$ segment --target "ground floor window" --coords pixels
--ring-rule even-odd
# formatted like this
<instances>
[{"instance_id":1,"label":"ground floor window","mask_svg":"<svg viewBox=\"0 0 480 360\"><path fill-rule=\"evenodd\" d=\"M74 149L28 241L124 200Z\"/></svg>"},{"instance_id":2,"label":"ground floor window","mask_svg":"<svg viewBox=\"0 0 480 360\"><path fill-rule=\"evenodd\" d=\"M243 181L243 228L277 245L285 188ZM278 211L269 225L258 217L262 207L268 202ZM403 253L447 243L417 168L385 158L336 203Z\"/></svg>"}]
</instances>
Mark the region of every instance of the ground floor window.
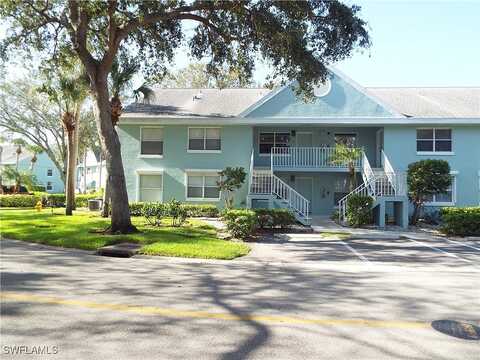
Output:
<instances>
[{"instance_id":1,"label":"ground floor window","mask_svg":"<svg viewBox=\"0 0 480 360\"><path fill-rule=\"evenodd\" d=\"M427 205L453 205L455 204L456 176L452 176L452 182L450 186L447 190L447 191L443 193L439 193L428 196L427 195L426 201Z\"/></svg>"},{"instance_id":2,"label":"ground floor window","mask_svg":"<svg viewBox=\"0 0 480 360\"><path fill-rule=\"evenodd\" d=\"M217 183L220 179L220 176L216 173L187 173L187 199L207 199L218 200L220 197L220 191Z\"/></svg>"},{"instance_id":3,"label":"ground floor window","mask_svg":"<svg viewBox=\"0 0 480 360\"><path fill-rule=\"evenodd\" d=\"M139 177L139 202L162 202L163 179L161 174L140 174Z\"/></svg>"},{"instance_id":4,"label":"ground floor window","mask_svg":"<svg viewBox=\"0 0 480 360\"><path fill-rule=\"evenodd\" d=\"M48 191L54 190L53 189L53 187L52 182L47 182L46 189Z\"/></svg>"}]
</instances>

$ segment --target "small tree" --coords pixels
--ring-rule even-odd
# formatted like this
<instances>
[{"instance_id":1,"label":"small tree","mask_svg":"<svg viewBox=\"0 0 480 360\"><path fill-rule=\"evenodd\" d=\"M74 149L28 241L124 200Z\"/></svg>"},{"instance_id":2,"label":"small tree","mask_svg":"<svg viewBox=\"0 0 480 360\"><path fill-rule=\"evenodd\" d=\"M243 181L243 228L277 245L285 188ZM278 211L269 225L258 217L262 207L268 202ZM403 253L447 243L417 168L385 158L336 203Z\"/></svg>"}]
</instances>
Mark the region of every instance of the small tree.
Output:
<instances>
[{"instance_id":1,"label":"small tree","mask_svg":"<svg viewBox=\"0 0 480 360\"><path fill-rule=\"evenodd\" d=\"M411 222L414 226L417 223L421 210L428 196L446 192L451 184L450 166L447 161L427 159L409 164L407 176L408 192L409 197L414 206L414 211L411 218Z\"/></svg>"},{"instance_id":2,"label":"small tree","mask_svg":"<svg viewBox=\"0 0 480 360\"><path fill-rule=\"evenodd\" d=\"M234 192L240 188L244 182L246 177L246 173L243 167L237 167L235 168L227 167L219 173L221 177L220 181L216 182L221 192L222 191L224 195L226 208L232 208L234 199Z\"/></svg>"},{"instance_id":3,"label":"small tree","mask_svg":"<svg viewBox=\"0 0 480 360\"><path fill-rule=\"evenodd\" d=\"M4 181L6 180L15 183L13 193L19 193L23 185L28 191L32 191L38 183L35 176L29 171L22 171L17 169L17 168L10 165L6 165L2 171L2 180Z\"/></svg>"},{"instance_id":4,"label":"small tree","mask_svg":"<svg viewBox=\"0 0 480 360\"><path fill-rule=\"evenodd\" d=\"M356 162L361 158L362 154L362 149L350 147L343 144L338 144L335 146L334 153L330 161L334 164L341 165L347 165L349 174L349 190L351 191L356 188L357 184L356 177Z\"/></svg>"}]
</instances>

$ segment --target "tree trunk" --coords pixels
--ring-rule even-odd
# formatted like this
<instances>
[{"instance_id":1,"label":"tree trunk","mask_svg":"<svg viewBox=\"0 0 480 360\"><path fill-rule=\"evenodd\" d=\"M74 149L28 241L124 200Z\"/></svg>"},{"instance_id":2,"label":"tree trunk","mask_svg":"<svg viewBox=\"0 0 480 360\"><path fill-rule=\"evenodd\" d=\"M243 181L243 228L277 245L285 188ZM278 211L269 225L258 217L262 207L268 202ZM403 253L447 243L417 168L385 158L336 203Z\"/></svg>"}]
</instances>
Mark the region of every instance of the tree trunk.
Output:
<instances>
[{"instance_id":1,"label":"tree trunk","mask_svg":"<svg viewBox=\"0 0 480 360\"><path fill-rule=\"evenodd\" d=\"M128 197L121 153L121 147L117 132L112 124L111 115L111 106L109 98L107 79L107 72L98 68L93 87L95 99L97 128L99 132L102 149L105 155L106 164L107 180L110 188L111 210L111 222L110 233L128 233L136 231L136 228L132 225L128 203Z\"/></svg>"},{"instance_id":2,"label":"tree trunk","mask_svg":"<svg viewBox=\"0 0 480 360\"><path fill-rule=\"evenodd\" d=\"M412 225L416 225L418 221L419 215L420 215L421 203L418 201L414 201L414 208L411 219L411 223Z\"/></svg>"},{"instance_id":3,"label":"tree trunk","mask_svg":"<svg viewBox=\"0 0 480 360\"><path fill-rule=\"evenodd\" d=\"M108 174L107 176L106 183L105 185L103 199L103 206L101 216L105 218L109 217L110 209L110 185L108 179Z\"/></svg>"},{"instance_id":4,"label":"tree trunk","mask_svg":"<svg viewBox=\"0 0 480 360\"><path fill-rule=\"evenodd\" d=\"M83 156L83 193L86 194L87 188L86 190L87 183L86 179L87 171L87 160L86 162L87 156L87 148L85 148Z\"/></svg>"},{"instance_id":5,"label":"tree trunk","mask_svg":"<svg viewBox=\"0 0 480 360\"><path fill-rule=\"evenodd\" d=\"M73 192L74 196L75 196L77 185L78 176L77 172L78 160L79 136L80 130L80 105L77 109L75 116L75 125L76 123L74 134L75 134L74 139L74 150L75 156L74 154L75 163L73 172L74 186ZM74 199L73 202L72 206L73 210L76 210L76 204Z\"/></svg>"},{"instance_id":6,"label":"tree trunk","mask_svg":"<svg viewBox=\"0 0 480 360\"><path fill-rule=\"evenodd\" d=\"M76 159L74 146L75 140L75 130L73 131L67 131L67 161L66 184L66 215L72 215L75 199L75 177L74 171L76 164Z\"/></svg>"}]
</instances>

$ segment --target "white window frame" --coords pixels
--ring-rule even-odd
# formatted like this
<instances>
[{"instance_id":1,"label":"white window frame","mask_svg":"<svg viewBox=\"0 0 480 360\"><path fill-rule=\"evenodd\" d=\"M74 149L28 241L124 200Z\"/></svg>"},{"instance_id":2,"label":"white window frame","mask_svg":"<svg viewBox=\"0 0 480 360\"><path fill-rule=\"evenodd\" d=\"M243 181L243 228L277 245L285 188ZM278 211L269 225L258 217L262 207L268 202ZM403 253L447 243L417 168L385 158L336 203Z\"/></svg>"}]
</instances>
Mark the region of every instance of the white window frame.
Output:
<instances>
[{"instance_id":1,"label":"white window frame","mask_svg":"<svg viewBox=\"0 0 480 360\"><path fill-rule=\"evenodd\" d=\"M162 169L154 169L156 170L148 169L138 169L140 170L136 170L136 201L139 202L140 200L140 177L143 175L162 175L161 194L161 198L160 202L164 203L163 202L164 186L164 170Z\"/></svg>"},{"instance_id":2,"label":"white window frame","mask_svg":"<svg viewBox=\"0 0 480 360\"><path fill-rule=\"evenodd\" d=\"M259 131L258 134L258 146L257 144L258 155L261 157L269 157L272 155L269 153L261 153L260 150L260 142L261 134L264 133L273 133L274 135L274 140L273 147L276 147L276 135L279 134L284 134L288 133L290 137L290 145L292 139L291 130L287 130L281 131L274 130L270 131L267 130L263 131Z\"/></svg>"},{"instance_id":3,"label":"white window frame","mask_svg":"<svg viewBox=\"0 0 480 360\"><path fill-rule=\"evenodd\" d=\"M415 141L415 151L417 148L417 144L419 140L417 136L417 130L433 130L433 139L431 139L433 142L433 151L416 151L417 156L418 155L435 155L448 156L455 155L455 152L453 150L454 146L453 135L453 129L448 127L423 127L419 128L416 128L415 133L416 138ZM452 151L435 151L436 137L435 139L436 130L450 130L451 132L451 147Z\"/></svg>"},{"instance_id":4,"label":"white window frame","mask_svg":"<svg viewBox=\"0 0 480 360\"><path fill-rule=\"evenodd\" d=\"M451 171L450 173L452 177L451 189L452 195L452 201L450 202L439 202L435 201L429 202L425 202L424 206L437 206L435 207L442 206L455 206L456 202L456 196L457 190L456 192L457 184L457 176L459 172L457 171ZM435 200L435 196L434 194L434 198Z\"/></svg>"},{"instance_id":5,"label":"white window frame","mask_svg":"<svg viewBox=\"0 0 480 360\"><path fill-rule=\"evenodd\" d=\"M47 168L47 177L53 177L53 169L51 168Z\"/></svg>"},{"instance_id":6,"label":"white window frame","mask_svg":"<svg viewBox=\"0 0 480 360\"><path fill-rule=\"evenodd\" d=\"M203 153L218 154L222 153L223 144L222 139L222 127L216 126L194 126L192 127L188 127L187 132L187 141L186 148L188 153ZM204 129L204 149L202 150L189 149L190 141L190 129ZM209 150L205 149L206 147L206 139L207 141L206 133L207 133L206 129L219 129L220 135L220 150Z\"/></svg>"},{"instance_id":7,"label":"white window frame","mask_svg":"<svg viewBox=\"0 0 480 360\"><path fill-rule=\"evenodd\" d=\"M164 131L164 127L162 126L142 126L140 128L139 149L139 153L138 157L141 158L155 158L160 159L164 157L165 150ZM154 154L142 154L142 146L143 130L146 129L162 129L162 140L163 144L162 155Z\"/></svg>"},{"instance_id":8,"label":"white window frame","mask_svg":"<svg viewBox=\"0 0 480 360\"><path fill-rule=\"evenodd\" d=\"M52 191L53 189L53 183L50 181L48 181L46 185L46 191Z\"/></svg>"},{"instance_id":9,"label":"white window frame","mask_svg":"<svg viewBox=\"0 0 480 360\"><path fill-rule=\"evenodd\" d=\"M205 176L220 176L219 174L222 170L214 169L185 169L185 197L186 201L199 202L217 202L221 200L222 196L222 192L220 190L218 198L204 198L206 197L198 198L194 198L188 197L188 175L195 176L203 176L202 192L203 196L205 192Z\"/></svg>"}]
</instances>

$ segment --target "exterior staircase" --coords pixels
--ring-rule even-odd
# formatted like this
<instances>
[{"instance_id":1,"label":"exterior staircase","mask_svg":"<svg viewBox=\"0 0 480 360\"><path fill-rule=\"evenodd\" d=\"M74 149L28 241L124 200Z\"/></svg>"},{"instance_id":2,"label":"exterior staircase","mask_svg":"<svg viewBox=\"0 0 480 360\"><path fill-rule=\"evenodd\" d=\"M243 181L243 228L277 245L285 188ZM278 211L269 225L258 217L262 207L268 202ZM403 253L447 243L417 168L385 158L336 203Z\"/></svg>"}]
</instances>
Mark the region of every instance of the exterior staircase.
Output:
<instances>
[{"instance_id":1,"label":"exterior staircase","mask_svg":"<svg viewBox=\"0 0 480 360\"><path fill-rule=\"evenodd\" d=\"M396 198L406 199L406 189L405 176L402 175L395 172L384 152L382 150L382 168L372 168L365 154L363 154L361 175L362 173L363 183L340 200L338 204L339 214L339 219L341 223L346 223L346 216L347 204L350 197L354 195L370 196L374 199L373 208L379 205L383 201L390 199L398 199Z\"/></svg>"},{"instance_id":2,"label":"exterior staircase","mask_svg":"<svg viewBox=\"0 0 480 360\"><path fill-rule=\"evenodd\" d=\"M250 194L261 195L267 196L274 206L278 208L284 208L290 210L297 220L299 222L304 225L310 225L311 219L309 215L310 211L310 201L307 199L281 179L273 174L273 172L269 170L270 171L252 171L250 178Z\"/></svg>"}]
</instances>

